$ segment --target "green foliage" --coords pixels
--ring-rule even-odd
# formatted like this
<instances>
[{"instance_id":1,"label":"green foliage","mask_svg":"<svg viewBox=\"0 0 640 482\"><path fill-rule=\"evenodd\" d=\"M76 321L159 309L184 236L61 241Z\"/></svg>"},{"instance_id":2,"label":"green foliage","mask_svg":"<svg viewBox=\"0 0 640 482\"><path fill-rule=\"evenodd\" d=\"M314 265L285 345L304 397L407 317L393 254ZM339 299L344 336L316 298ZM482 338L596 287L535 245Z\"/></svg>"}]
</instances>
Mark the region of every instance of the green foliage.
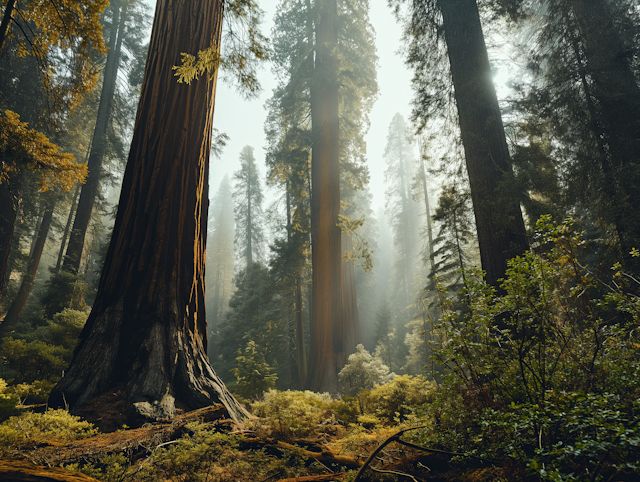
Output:
<instances>
[{"instance_id":1,"label":"green foliage","mask_svg":"<svg viewBox=\"0 0 640 482\"><path fill-rule=\"evenodd\" d=\"M613 282L605 283L578 262L578 254L585 244L571 228L571 220L559 225L553 223L550 216L544 216L537 222L536 249L510 261L503 284L504 295L496 298L494 289L486 285L478 273L468 276L465 291L470 310L462 316L447 302L438 329L440 337L434 348L436 358L448 371L439 398L428 410L440 424L430 441L496 458L507 458L541 480L608 480L614 471L637 472L640 430L637 426L640 389L640 346L637 329L640 313L639 298L630 293L627 284L636 282L614 266Z\"/></svg>"},{"instance_id":2,"label":"green foliage","mask_svg":"<svg viewBox=\"0 0 640 482\"><path fill-rule=\"evenodd\" d=\"M87 286L82 277L62 269L55 269L52 273L46 285L41 301L45 308L45 318L52 319L55 314L61 312L66 309L82 310L86 308L84 305L84 298L87 291Z\"/></svg>"},{"instance_id":3,"label":"green foliage","mask_svg":"<svg viewBox=\"0 0 640 482\"><path fill-rule=\"evenodd\" d=\"M356 348L356 352L349 356L347 364L339 373L338 377L342 384L346 394L350 395L354 395L363 390L371 390L376 384L380 385L391 382L395 377L395 373L391 373L389 367L383 364L379 358L372 356L361 343Z\"/></svg>"},{"instance_id":4,"label":"green foliage","mask_svg":"<svg viewBox=\"0 0 640 482\"><path fill-rule=\"evenodd\" d=\"M24 444L35 445L53 440L70 441L91 437L98 432L90 423L82 420L78 417L70 415L67 411L50 409L43 413L35 413L27 412L20 415L11 417L0 425L0 447L9 448L18 444Z\"/></svg>"},{"instance_id":5,"label":"green foliage","mask_svg":"<svg viewBox=\"0 0 640 482\"><path fill-rule=\"evenodd\" d=\"M618 396L610 393L592 394L570 392L553 394L541 404L512 404L505 410L485 409L479 421L479 431L474 442L481 444L475 453L495 458L509 457L523 462L530 471L545 481L609 480L612 469L618 473L638 473L640 469L640 427L638 423L640 412L640 401L625 402Z\"/></svg>"},{"instance_id":6,"label":"green foliage","mask_svg":"<svg viewBox=\"0 0 640 482\"><path fill-rule=\"evenodd\" d=\"M134 472L135 480L144 481L169 480L220 480L223 473L235 472L242 470L242 475L231 480L249 477L243 480L251 480L269 470L269 466L265 462L264 454L260 451L246 454L239 452L238 445L241 436L217 432L215 429L199 423L193 422L186 425L189 434L164 447L154 450L148 462Z\"/></svg>"},{"instance_id":7,"label":"green foliage","mask_svg":"<svg viewBox=\"0 0 640 482\"><path fill-rule=\"evenodd\" d=\"M328 426L325 422L335 421L335 415L331 409L333 401L328 393L320 394L309 391L282 391L270 390L264 394L263 398L251 405L252 411L256 416L267 419L258 423L259 427L276 437L286 440L295 437L303 437L318 431L325 430Z\"/></svg>"},{"instance_id":8,"label":"green foliage","mask_svg":"<svg viewBox=\"0 0 640 482\"><path fill-rule=\"evenodd\" d=\"M375 389L369 392L363 392L359 394L360 403L364 413L372 414L388 423L401 421L405 419L418 408L432 401L436 392L435 387L423 376L402 375L394 378L392 382L381 385L376 385Z\"/></svg>"},{"instance_id":9,"label":"green foliage","mask_svg":"<svg viewBox=\"0 0 640 482\"><path fill-rule=\"evenodd\" d=\"M21 380L30 381L38 379L46 379L60 376L63 370L67 367L68 363L65 359L70 355L70 351L62 347L50 345L38 340L27 342L21 339L15 339L8 337L3 340L0 351L2 354L3 361L10 369L14 370L18 373Z\"/></svg>"},{"instance_id":10,"label":"green foliage","mask_svg":"<svg viewBox=\"0 0 640 482\"><path fill-rule=\"evenodd\" d=\"M237 366L232 371L238 380L234 388L240 395L246 398L253 398L261 396L264 392L275 387L275 383L277 379L277 375L273 373L271 367L264 361L264 357L257 348L255 342L250 340L245 347L244 352L238 351L238 357L236 358Z\"/></svg>"},{"instance_id":11,"label":"green foliage","mask_svg":"<svg viewBox=\"0 0 640 482\"><path fill-rule=\"evenodd\" d=\"M19 396L7 384L5 380L0 378L0 423L11 417L19 414L22 412L18 407L21 401Z\"/></svg>"}]
</instances>

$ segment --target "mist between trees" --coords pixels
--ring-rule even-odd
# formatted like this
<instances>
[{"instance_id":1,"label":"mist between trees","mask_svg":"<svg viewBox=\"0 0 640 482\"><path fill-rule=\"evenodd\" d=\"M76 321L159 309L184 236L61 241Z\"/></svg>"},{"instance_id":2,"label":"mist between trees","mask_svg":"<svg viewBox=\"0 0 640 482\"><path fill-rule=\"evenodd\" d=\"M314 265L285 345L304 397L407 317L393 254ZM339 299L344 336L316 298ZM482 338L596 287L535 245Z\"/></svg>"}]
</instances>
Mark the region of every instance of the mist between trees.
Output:
<instances>
[{"instance_id":1,"label":"mist between trees","mask_svg":"<svg viewBox=\"0 0 640 482\"><path fill-rule=\"evenodd\" d=\"M337 398L358 405L362 415L385 396L360 392L407 385L428 397L401 404L403 414L374 422L389 425L420 416L440 431L416 436L435 447L490 460L508 480L625 480L638 474L638 335L640 279L640 112L638 7L627 0L492 0L389 0L388 19L404 29L399 51L413 75L411 116L389 111L385 151L366 149L376 99L394 94L379 91L377 47L390 40L372 23L369 0L280 0L272 20L252 0L158 0L154 16L143 0L20 1L3 2L0 32L0 376L12 387L29 386L53 407L82 410L107 393L120 393L126 420L137 425L220 403L227 417L239 423L283 390L309 390ZM219 72L247 98L262 97L266 145L246 145L236 154L227 147L234 134L213 120ZM385 176L384 205L377 209L369 181L372 174ZM210 175L210 159L240 168L219 179ZM2 384L0 400L11 400L8 418L17 403ZM265 78L276 87L261 93ZM570 416L578 428L562 427ZM614 403L617 416L605 411Z\"/></svg>"}]
</instances>

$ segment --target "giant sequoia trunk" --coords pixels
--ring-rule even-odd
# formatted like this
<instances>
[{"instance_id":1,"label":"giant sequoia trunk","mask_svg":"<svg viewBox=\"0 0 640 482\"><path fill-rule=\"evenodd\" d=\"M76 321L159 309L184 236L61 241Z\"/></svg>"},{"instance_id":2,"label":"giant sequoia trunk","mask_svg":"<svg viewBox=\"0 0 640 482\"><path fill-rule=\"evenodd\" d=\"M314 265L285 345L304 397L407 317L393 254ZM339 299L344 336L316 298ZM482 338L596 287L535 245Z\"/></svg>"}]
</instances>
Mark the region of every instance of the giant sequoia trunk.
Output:
<instances>
[{"instance_id":1,"label":"giant sequoia trunk","mask_svg":"<svg viewBox=\"0 0 640 482\"><path fill-rule=\"evenodd\" d=\"M501 184L506 181L511 170L510 158L480 21L476 0L439 0L438 4L441 10L456 99L461 135L463 142L475 216L482 267L486 272L486 279L489 284L498 287L498 279L505 275L507 260L525 251L528 247L523 219L518 202L510 196Z\"/></svg>"},{"instance_id":2,"label":"giant sequoia trunk","mask_svg":"<svg viewBox=\"0 0 640 482\"><path fill-rule=\"evenodd\" d=\"M307 384L313 391L327 391L335 393L338 389L338 373L346 363L344 318L343 313L341 235L338 217L340 206L339 135L337 58L337 0L321 0L317 2L316 55L315 74L311 87L311 111L313 136L312 155L312 175L311 222L313 283L310 357Z\"/></svg>"},{"instance_id":3,"label":"giant sequoia trunk","mask_svg":"<svg viewBox=\"0 0 640 482\"><path fill-rule=\"evenodd\" d=\"M187 85L177 83L172 67L180 63L182 52L196 52L212 46L219 48L224 0L158 0L139 106L114 229L93 308L82 334L71 365L50 396L50 405L59 406L67 402L75 408L118 386L123 386L130 406L140 413L146 410L152 417L172 416L175 400L187 408L198 408L217 402L223 403L232 417L238 419L245 413L214 372L207 359L204 289L205 248L208 201L208 161L210 149L217 72Z\"/></svg>"},{"instance_id":4,"label":"giant sequoia trunk","mask_svg":"<svg viewBox=\"0 0 640 482\"><path fill-rule=\"evenodd\" d=\"M19 291L10 306L4 319L0 325L0 338L9 334L14 328L32 290L38 270L40 261L53 219L55 200L52 195L48 201L39 227L36 233L35 240L29 262L28 268L24 275Z\"/></svg>"},{"instance_id":5,"label":"giant sequoia trunk","mask_svg":"<svg viewBox=\"0 0 640 482\"><path fill-rule=\"evenodd\" d=\"M99 185L103 175L102 166L107 147L107 133L110 122L113 101L118 71L126 17L126 6L122 8L114 7L114 11L110 36L109 49L107 56L103 83L88 163L88 173L85 184L82 186L72 229L70 235L63 267L71 272L78 273L81 262L87 232L96 198L98 194Z\"/></svg>"},{"instance_id":6,"label":"giant sequoia trunk","mask_svg":"<svg viewBox=\"0 0 640 482\"><path fill-rule=\"evenodd\" d=\"M640 272L637 260L629 256L630 249L640 246L640 170L640 89L631 67L630 54L624 44L614 17L606 2L599 0L572 0L571 6L580 34L586 60L586 67L591 83L590 90L586 93L595 108L595 135L601 143L604 157L603 173L606 177L604 184L610 198L610 222L614 223L619 236L623 256L627 259L627 268L631 267L635 273Z\"/></svg>"}]
</instances>

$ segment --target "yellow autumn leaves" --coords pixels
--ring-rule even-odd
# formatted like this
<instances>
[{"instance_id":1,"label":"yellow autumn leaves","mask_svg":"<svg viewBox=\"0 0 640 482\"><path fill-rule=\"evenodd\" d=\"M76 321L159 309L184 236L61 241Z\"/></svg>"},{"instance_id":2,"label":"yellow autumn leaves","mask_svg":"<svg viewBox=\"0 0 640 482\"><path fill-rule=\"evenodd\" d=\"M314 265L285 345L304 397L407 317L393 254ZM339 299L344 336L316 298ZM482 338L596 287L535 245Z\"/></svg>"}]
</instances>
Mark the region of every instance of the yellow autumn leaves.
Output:
<instances>
[{"instance_id":1,"label":"yellow autumn leaves","mask_svg":"<svg viewBox=\"0 0 640 482\"><path fill-rule=\"evenodd\" d=\"M18 114L8 110L0 111L0 184L8 181L11 176L25 170L37 172L39 189L45 191L55 186L65 191L70 191L75 183L84 183L87 172L87 164L76 164L72 154L61 152L60 147L50 142L44 134L28 128L27 123L20 121Z\"/></svg>"}]
</instances>

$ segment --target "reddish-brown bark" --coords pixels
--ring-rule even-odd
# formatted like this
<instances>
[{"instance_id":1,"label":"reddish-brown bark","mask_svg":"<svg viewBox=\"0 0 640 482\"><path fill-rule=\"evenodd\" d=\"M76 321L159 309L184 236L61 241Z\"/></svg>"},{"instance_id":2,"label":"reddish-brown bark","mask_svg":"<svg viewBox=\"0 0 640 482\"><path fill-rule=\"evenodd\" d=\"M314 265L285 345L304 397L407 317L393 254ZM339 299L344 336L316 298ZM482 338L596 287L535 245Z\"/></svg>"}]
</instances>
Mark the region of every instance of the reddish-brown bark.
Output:
<instances>
[{"instance_id":1,"label":"reddish-brown bark","mask_svg":"<svg viewBox=\"0 0 640 482\"><path fill-rule=\"evenodd\" d=\"M180 63L182 52L194 53L213 46L219 50L224 0L160 0L157 4L147 63L133 137L113 233L94 305L67 373L51 394L50 405L59 406L65 402L77 407L123 383L129 405L139 413L145 401L158 416L172 416L174 399L188 408L197 408L218 402L223 404L236 420L246 414L208 364L206 353L206 326L204 296L205 245L207 228L209 157L217 71L188 85L177 83L172 67Z\"/></svg>"},{"instance_id":2,"label":"reddish-brown bark","mask_svg":"<svg viewBox=\"0 0 640 482\"><path fill-rule=\"evenodd\" d=\"M311 111L313 136L312 165L311 223L313 282L310 359L307 383L311 390L337 392L338 388L337 374L346 362L342 285L341 231L338 226L340 207L339 134L339 112L337 66L337 0L322 0L317 3L316 52L315 77L311 86Z\"/></svg>"}]
</instances>

